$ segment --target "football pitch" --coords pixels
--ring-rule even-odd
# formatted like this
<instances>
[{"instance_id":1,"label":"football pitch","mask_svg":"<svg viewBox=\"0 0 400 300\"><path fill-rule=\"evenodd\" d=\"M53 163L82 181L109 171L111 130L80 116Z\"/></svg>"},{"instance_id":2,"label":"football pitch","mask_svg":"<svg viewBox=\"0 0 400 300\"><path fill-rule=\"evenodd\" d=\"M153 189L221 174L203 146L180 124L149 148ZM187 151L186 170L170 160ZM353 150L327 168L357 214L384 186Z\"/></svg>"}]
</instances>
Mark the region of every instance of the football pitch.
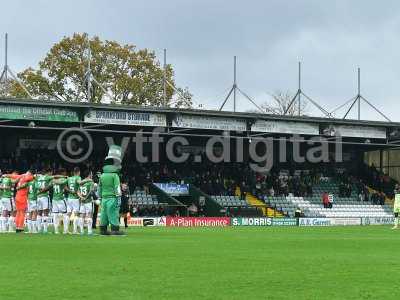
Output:
<instances>
[{"instance_id":1,"label":"football pitch","mask_svg":"<svg viewBox=\"0 0 400 300\"><path fill-rule=\"evenodd\" d=\"M392 231L388 226L364 227L333 227L315 228L287 227L175 228L129 228L127 237L31 235L0 234L0 299L202 299L394 299L399 297L400 264L398 260L400 248L400 231Z\"/></svg>"}]
</instances>

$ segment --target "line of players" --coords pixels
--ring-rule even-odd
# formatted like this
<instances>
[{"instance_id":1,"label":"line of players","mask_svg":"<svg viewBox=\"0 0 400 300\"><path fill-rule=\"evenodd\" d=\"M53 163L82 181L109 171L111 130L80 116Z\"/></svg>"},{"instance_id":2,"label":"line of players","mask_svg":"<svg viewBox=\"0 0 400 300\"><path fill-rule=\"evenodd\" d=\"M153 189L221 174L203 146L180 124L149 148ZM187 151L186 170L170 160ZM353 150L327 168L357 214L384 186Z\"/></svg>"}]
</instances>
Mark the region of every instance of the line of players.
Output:
<instances>
[{"instance_id":1,"label":"line of players","mask_svg":"<svg viewBox=\"0 0 400 300\"><path fill-rule=\"evenodd\" d=\"M94 203L100 204L95 195L96 184L90 171L86 171L84 175L84 179L81 178L80 169L76 166L71 175L67 177L67 173L65 169L58 170L57 174L53 174L50 168L43 170L41 174L34 175L34 179L21 188L28 188L27 227L29 233L48 233L49 213L52 213L54 229L54 234L59 234L61 222L63 223L63 234L69 234L69 227L72 214L74 214L72 234L84 233L84 228L87 228L87 234L92 235L93 211ZM15 173L9 174L2 174L0 184L0 208L2 213L0 219L0 233L9 232L15 232L15 189L17 181L13 180Z\"/></svg>"}]
</instances>

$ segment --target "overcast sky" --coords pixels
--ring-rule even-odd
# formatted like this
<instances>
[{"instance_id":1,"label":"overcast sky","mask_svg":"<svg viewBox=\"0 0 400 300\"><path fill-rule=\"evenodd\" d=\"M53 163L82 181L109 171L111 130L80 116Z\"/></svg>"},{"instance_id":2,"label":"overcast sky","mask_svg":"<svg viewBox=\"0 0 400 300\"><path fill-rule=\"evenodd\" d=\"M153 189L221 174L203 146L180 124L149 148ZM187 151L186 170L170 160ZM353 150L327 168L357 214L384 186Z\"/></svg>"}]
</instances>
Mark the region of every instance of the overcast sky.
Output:
<instances>
[{"instance_id":1,"label":"overcast sky","mask_svg":"<svg viewBox=\"0 0 400 300\"><path fill-rule=\"evenodd\" d=\"M29 66L36 66L52 45L64 36L77 32L83 32L124 43L129 43L154 50L161 61L163 48L168 50L168 62L175 67L177 85L189 87L197 103L202 103L206 108L215 109L221 104L232 83L233 55L238 57L238 85L259 104L270 100L268 94L280 90L295 93L297 89L297 62L302 60L302 88L305 93L330 111L357 94L357 67L361 67L361 93L394 121L399 121L400 71L400 1L250 1L187 0L133 1L72 1L4 0L1 7L0 34L9 33L9 65L14 71L18 72ZM363 105L361 114L364 119L382 120L379 116ZM238 97L240 111L252 108L245 98ZM310 113L320 115L310 106ZM232 109L232 101L227 104L227 109ZM338 116L344 115L345 110L341 110ZM1 58L4 52L0 47Z\"/></svg>"}]
</instances>

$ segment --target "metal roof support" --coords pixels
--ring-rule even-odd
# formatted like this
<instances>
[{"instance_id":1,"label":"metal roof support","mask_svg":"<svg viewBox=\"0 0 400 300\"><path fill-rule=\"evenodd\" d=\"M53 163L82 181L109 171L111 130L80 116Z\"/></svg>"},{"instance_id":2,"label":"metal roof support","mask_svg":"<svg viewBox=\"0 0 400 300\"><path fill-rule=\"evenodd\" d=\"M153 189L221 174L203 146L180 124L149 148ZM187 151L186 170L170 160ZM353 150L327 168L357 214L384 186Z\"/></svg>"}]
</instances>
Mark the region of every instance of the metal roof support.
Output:
<instances>
[{"instance_id":1,"label":"metal roof support","mask_svg":"<svg viewBox=\"0 0 400 300\"><path fill-rule=\"evenodd\" d=\"M6 91L9 89L10 79L8 78L8 74L16 82L24 91L30 98L33 98L31 94L29 92L24 84L19 80L17 76L14 75L8 64L8 33L5 33L5 61L3 70L0 77L0 83L3 83Z\"/></svg>"},{"instance_id":2,"label":"metal roof support","mask_svg":"<svg viewBox=\"0 0 400 300\"><path fill-rule=\"evenodd\" d=\"M233 71L234 79L233 83L232 88L231 88L219 109L219 111L223 111L222 110L229 99L232 93L233 93L233 111L236 112L237 102L236 96L237 92L237 91L241 94L255 106L261 113L265 113L265 110L255 103L255 101L249 96L247 94L240 90L237 84L236 67L236 56L234 56L234 73Z\"/></svg>"},{"instance_id":3,"label":"metal roof support","mask_svg":"<svg viewBox=\"0 0 400 300\"><path fill-rule=\"evenodd\" d=\"M350 107L349 108L346 112L343 118L343 119L347 119L346 118L355 105L356 103L357 105L357 114L358 120L361 120L361 103L362 101L372 108L379 114L388 121L391 122L391 121L387 116L371 103L361 95L361 80L360 82L361 75L360 68L358 68L357 71L357 95L345 103L334 109L331 113L332 114L337 111L351 103Z\"/></svg>"},{"instance_id":4,"label":"metal roof support","mask_svg":"<svg viewBox=\"0 0 400 300\"><path fill-rule=\"evenodd\" d=\"M87 35L87 45L88 49L87 56L87 70L84 76L82 91L86 89L87 93L87 99L88 103L92 103L93 86L94 82L110 100L113 101L115 100L113 96L105 89L103 85L99 83L93 75L92 73L91 66L91 58L92 60L89 35ZM78 101L81 90L79 88L75 101Z\"/></svg>"},{"instance_id":5,"label":"metal roof support","mask_svg":"<svg viewBox=\"0 0 400 300\"><path fill-rule=\"evenodd\" d=\"M163 54L163 106L166 107L168 106L167 91L167 86L171 87L175 93L176 93L181 97L183 102L190 107L191 106L187 99L186 99L184 94L175 87L167 78L167 51L168 50L164 49ZM192 98L192 102L200 107L202 106L202 105L198 103ZM168 104L172 105L176 104L178 100L173 100Z\"/></svg>"},{"instance_id":6,"label":"metal roof support","mask_svg":"<svg viewBox=\"0 0 400 300\"><path fill-rule=\"evenodd\" d=\"M308 96L302 91L301 86L301 62L298 62L298 89L295 95L282 115L286 115L288 112L290 110L297 100L298 104L298 114L300 117L301 113L301 95L302 95L316 107L327 117L330 118L332 117L331 113L330 113L315 101Z\"/></svg>"}]
</instances>

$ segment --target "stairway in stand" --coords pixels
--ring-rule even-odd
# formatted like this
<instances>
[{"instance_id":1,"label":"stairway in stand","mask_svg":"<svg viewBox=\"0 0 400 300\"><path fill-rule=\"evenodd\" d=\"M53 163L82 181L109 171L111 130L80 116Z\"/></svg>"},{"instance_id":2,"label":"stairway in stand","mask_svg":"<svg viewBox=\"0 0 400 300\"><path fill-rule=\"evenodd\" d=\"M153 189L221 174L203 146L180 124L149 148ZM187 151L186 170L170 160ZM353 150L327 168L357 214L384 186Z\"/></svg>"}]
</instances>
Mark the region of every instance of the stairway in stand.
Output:
<instances>
[{"instance_id":1,"label":"stairway in stand","mask_svg":"<svg viewBox=\"0 0 400 300\"><path fill-rule=\"evenodd\" d=\"M262 201L250 193L246 193L246 199L247 203L253 206L261 208L262 211L264 216L271 217L282 217L283 215L279 212L269 207ZM236 196L240 196L241 192L239 187L236 187L235 194Z\"/></svg>"}]
</instances>

